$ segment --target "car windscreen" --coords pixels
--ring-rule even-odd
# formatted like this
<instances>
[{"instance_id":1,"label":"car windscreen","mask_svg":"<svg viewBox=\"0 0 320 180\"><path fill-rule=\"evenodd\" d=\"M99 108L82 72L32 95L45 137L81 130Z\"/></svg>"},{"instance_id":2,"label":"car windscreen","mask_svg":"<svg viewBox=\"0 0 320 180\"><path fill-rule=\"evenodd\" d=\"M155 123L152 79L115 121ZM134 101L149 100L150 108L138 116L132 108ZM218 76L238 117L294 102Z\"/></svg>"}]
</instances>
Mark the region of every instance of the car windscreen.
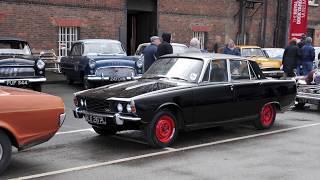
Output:
<instances>
[{"instance_id":1,"label":"car windscreen","mask_svg":"<svg viewBox=\"0 0 320 180\"><path fill-rule=\"evenodd\" d=\"M264 50L267 54L269 57L269 58L282 60L283 55L284 53L284 49L267 49L265 50Z\"/></svg>"},{"instance_id":2,"label":"car windscreen","mask_svg":"<svg viewBox=\"0 0 320 180\"><path fill-rule=\"evenodd\" d=\"M84 44L84 55L95 54L108 55L121 54L125 54L125 53L120 43L106 42L89 42Z\"/></svg>"},{"instance_id":3,"label":"car windscreen","mask_svg":"<svg viewBox=\"0 0 320 180\"><path fill-rule=\"evenodd\" d=\"M241 56L246 57L263 57L265 56L263 52L260 48L243 48L241 54Z\"/></svg>"},{"instance_id":4,"label":"car windscreen","mask_svg":"<svg viewBox=\"0 0 320 180\"><path fill-rule=\"evenodd\" d=\"M6 40L4 41L0 41L0 55L12 55L10 54L17 55L31 55L31 51L30 48L26 42L20 41L10 40Z\"/></svg>"},{"instance_id":5,"label":"car windscreen","mask_svg":"<svg viewBox=\"0 0 320 180\"><path fill-rule=\"evenodd\" d=\"M182 54L180 53L185 53L186 52L188 48L186 46L176 45L172 45L173 49L173 53L180 54L178 53Z\"/></svg>"},{"instance_id":6,"label":"car windscreen","mask_svg":"<svg viewBox=\"0 0 320 180\"><path fill-rule=\"evenodd\" d=\"M204 63L203 60L187 58L162 58L164 59L160 59L153 63L153 64L143 76L143 78L155 78L159 77L159 78L163 77L186 81L191 82L198 82L203 66Z\"/></svg>"}]
</instances>

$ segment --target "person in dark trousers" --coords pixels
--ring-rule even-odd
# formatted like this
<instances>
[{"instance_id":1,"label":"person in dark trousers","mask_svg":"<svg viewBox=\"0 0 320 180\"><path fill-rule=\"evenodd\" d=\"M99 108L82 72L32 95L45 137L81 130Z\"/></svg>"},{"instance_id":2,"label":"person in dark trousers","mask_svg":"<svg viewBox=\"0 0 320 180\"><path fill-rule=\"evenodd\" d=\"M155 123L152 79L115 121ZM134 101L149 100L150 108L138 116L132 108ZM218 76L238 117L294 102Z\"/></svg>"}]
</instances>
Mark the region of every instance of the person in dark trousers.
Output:
<instances>
[{"instance_id":1,"label":"person in dark trousers","mask_svg":"<svg viewBox=\"0 0 320 180\"><path fill-rule=\"evenodd\" d=\"M171 41L171 34L169 33L163 33L162 36L162 42L158 47L156 55L157 59L158 58L162 56L167 54L171 54L173 53L173 49L170 43Z\"/></svg>"},{"instance_id":2,"label":"person in dark trousers","mask_svg":"<svg viewBox=\"0 0 320 180\"><path fill-rule=\"evenodd\" d=\"M295 75L294 70L297 66L297 62L299 58L299 49L297 45L297 41L296 39L292 39L290 42L288 48L287 46L284 52L282 63L283 64L284 78L290 77L294 77Z\"/></svg>"},{"instance_id":3,"label":"person in dark trousers","mask_svg":"<svg viewBox=\"0 0 320 180\"><path fill-rule=\"evenodd\" d=\"M305 41L307 36L304 34L302 34L301 37L300 42L297 44L299 49L299 53L297 63L297 69L296 67L297 72L296 72L298 76L301 76L303 74L302 71L303 66L302 65L302 49L305 44Z\"/></svg>"},{"instance_id":4,"label":"person in dark trousers","mask_svg":"<svg viewBox=\"0 0 320 180\"><path fill-rule=\"evenodd\" d=\"M233 40L229 40L229 41L226 47L225 48L224 47L223 54L227 54L232 55L240 56L240 50L234 46L236 45L235 44Z\"/></svg>"},{"instance_id":5,"label":"person in dark trousers","mask_svg":"<svg viewBox=\"0 0 320 180\"><path fill-rule=\"evenodd\" d=\"M311 37L307 37L305 41L305 44L302 48L302 75L308 75L313 69L313 62L315 58L315 50L312 45L312 39Z\"/></svg>"},{"instance_id":6,"label":"person in dark trousers","mask_svg":"<svg viewBox=\"0 0 320 180\"><path fill-rule=\"evenodd\" d=\"M144 59L144 71L146 72L149 68L155 61L156 59L156 55L159 44L161 43L160 38L161 37L156 36L152 36L150 39L151 43L150 45L146 47L143 51Z\"/></svg>"}]
</instances>

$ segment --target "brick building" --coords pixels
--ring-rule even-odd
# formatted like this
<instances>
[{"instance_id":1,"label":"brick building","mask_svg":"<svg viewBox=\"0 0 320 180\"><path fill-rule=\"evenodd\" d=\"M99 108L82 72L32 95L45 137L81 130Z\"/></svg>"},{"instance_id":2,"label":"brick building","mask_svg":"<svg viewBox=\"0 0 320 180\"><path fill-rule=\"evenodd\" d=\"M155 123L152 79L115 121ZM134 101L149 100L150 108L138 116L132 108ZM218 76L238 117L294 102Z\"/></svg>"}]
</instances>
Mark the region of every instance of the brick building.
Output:
<instances>
[{"instance_id":1,"label":"brick building","mask_svg":"<svg viewBox=\"0 0 320 180\"><path fill-rule=\"evenodd\" d=\"M96 38L108 38L122 41L128 52L133 53L138 44L148 41L151 35L160 34L165 31L173 33L173 41L187 44L193 35L198 37L204 45L208 41L214 41L217 36L221 36L224 42L230 38L240 42L244 41L248 44L254 44L267 47L282 46L286 44L289 0L245 0L249 2L240 5L242 0L119 0L4 0L0 0L0 36L20 37L30 42L32 47L36 49L53 49L61 56L65 55L72 42L77 39ZM308 0L314 2L310 6L309 21L309 31L316 39L316 45L320 46L320 12L317 0Z\"/></svg>"}]
</instances>

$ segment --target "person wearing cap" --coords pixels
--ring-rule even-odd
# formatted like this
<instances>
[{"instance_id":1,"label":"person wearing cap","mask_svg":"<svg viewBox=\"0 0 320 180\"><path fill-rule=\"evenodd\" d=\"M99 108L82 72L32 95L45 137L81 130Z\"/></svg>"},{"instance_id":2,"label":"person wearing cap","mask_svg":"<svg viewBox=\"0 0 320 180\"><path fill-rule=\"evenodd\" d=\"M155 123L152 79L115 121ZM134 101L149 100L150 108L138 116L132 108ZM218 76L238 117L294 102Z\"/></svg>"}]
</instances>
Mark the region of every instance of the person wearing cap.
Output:
<instances>
[{"instance_id":1,"label":"person wearing cap","mask_svg":"<svg viewBox=\"0 0 320 180\"><path fill-rule=\"evenodd\" d=\"M156 59L156 55L159 44L161 44L161 42L160 37L156 36L153 36L150 38L151 44L146 47L143 51L144 59L144 71L146 72L149 68L155 61Z\"/></svg>"}]
</instances>

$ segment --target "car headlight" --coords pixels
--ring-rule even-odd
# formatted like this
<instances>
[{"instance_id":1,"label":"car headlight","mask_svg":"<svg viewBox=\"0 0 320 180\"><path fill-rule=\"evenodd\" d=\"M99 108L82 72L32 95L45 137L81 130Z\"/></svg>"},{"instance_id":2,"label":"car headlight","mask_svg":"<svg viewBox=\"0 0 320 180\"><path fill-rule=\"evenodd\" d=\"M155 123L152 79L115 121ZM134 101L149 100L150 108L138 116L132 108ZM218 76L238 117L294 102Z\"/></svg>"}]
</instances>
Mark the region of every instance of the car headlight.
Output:
<instances>
[{"instance_id":1,"label":"car headlight","mask_svg":"<svg viewBox=\"0 0 320 180\"><path fill-rule=\"evenodd\" d=\"M126 105L126 109L128 113L136 113L136 109L134 101L131 101L130 103Z\"/></svg>"},{"instance_id":2,"label":"car headlight","mask_svg":"<svg viewBox=\"0 0 320 180\"><path fill-rule=\"evenodd\" d=\"M123 107L121 103L120 102L117 106L117 108L118 112L122 112L123 111Z\"/></svg>"},{"instance_id":3,"label":"car headlight","mask_svg":"<svg viewBox=\"0 0 320 180\"><path fill-rule=\"evenodd\" d=\"M140 59L136 62L136 66L139 68L142 68L143 66L143 62L142 58Z\"/></svg>"},{"instance_id":4,"label":"car headlight","mask_svg":"<svg viewBox=\"0 0 320 180\"><path fill-rule=\"evenodd\" d=\"M44 69L45 65L45 63L40 59L39 59L36 64L38 69Z\"/></svg>"},{"instance_id":5,"label":"car headlight","mask_svg":"<svg viewBox=\"0 0 320 180\"><path fill-rule=\"evenodd\" d=\"M89 60L89 67L92 69L94 69L96 65L96 62L93 60Z\"/></svg>"}]
</instances>

